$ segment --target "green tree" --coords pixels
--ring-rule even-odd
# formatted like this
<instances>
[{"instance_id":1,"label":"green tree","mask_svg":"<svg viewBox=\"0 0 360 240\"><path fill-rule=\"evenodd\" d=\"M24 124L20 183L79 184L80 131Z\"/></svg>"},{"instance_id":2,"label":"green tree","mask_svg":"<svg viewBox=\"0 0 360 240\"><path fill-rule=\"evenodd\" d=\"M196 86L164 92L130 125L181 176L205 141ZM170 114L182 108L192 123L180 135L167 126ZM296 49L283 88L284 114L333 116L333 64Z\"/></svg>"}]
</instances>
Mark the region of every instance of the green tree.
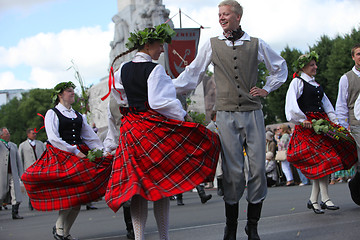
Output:
<instances>
[{"instance_id":1,"label":"green tree","mask_svg":"<svg viewBox=\"0 0 360 240\"><path fill-rule=\"evenodd\" d=\"M17 110L19 107L21 103L17 98L14 98L6 104L0 107L0 126L2 127L6 127L9 131L11 135L11 141L17 143L18 143L21 138L23 133L22 134L19 130L18 132L19 127L24 126L24 119L19 115Z\"/></svg>"}]
</instances>

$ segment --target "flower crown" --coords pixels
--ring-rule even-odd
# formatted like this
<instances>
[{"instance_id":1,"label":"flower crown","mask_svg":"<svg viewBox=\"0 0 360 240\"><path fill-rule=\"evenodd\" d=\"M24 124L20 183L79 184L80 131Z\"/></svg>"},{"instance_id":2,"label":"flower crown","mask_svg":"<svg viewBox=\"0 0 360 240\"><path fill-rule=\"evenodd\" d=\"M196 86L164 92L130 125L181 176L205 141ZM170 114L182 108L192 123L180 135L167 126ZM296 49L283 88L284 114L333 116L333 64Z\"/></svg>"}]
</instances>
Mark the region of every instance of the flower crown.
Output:
<instances>
[{"instance_id":1,"label":"flower crown","mask_svg":"<svg viewBox=\"0 0 360 240\"><path fill-rule=\"evenodd\" d=\"M311 52L300 56L293 64L294 71L297 72L299 71L307 65L311 60L316 60L314 61L318 62L319 58L318 54L314 51L311 51Z\"/></svg>"},{"instance_id":2,"label":"flower crown","mask_svg":"<svg viewBox=\"0 0 360 240\"><path fill-rule=\"evenodd\" d=\"M65 89L70 88L70 87L74 89L76 88L75 84L70 81L68 82L62 82L56 85L53 90L52 97L52 102L55 103L58 97L58 93L59 94L65 90Z\"/></svg>"},{"instance_id":3,"label":"flower crown","mask_svg":"<svg viewBox=\"0 0 360 240\"><path fill-rule=\"evenodd\" d=\"M144 30L135 32L134 33L130 33L130 37L128 38L128 42L125 44L128 49L137 48L138 48L151 41L159 41L168 43L172 43L171 42L172 37L176 35L176 33L168 24L164 23L153 28L145 28Z\"/></svg>"}]
</instances>

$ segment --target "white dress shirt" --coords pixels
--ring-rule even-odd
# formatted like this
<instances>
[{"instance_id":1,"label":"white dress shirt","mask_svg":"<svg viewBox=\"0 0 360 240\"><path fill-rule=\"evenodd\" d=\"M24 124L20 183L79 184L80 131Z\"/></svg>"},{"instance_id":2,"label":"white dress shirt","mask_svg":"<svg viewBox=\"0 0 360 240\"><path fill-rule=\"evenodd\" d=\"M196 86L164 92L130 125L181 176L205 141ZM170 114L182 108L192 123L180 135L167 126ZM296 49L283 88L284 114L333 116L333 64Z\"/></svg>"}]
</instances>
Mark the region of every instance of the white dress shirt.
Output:
<instances>
[{"instance_id":1,"label":"white dress shirt","mask_svg":"<svg viewBox=\"0 0 360 240\"><path fill-rule=\"evenodd\" d=\"M109 101L107 113L108 113L108 127L107 134L105 138L103 143L105 148L105 152L111 153L113 151L117 148L119 139L119 129L117 125L116 124L116 120L111 112L110 107L110 103Z\"/></svg>"},{"instance_id":2,"label":"white dress shirt","mask_svg":"<svg viewBox=\"0 0 360 240\"><path fill-rule=\"evenodd\" d=\"M306 120L307 120L305 113L302 112L297 102L298 98L302 95L303 91L304 84L302 80L298 78L294 78L290 84L286 95L285 110L287 120L295 124L299 124ZM328 116L331 121L334 122L336 121L336 115L333 106L328 98L325 93L321 101L325 112ZM302 72L301 73L300 77L304 79L308 83L314 86L319 86L314 77L312 77Z\"/></svg>"},{"instance_id":3,"label":"white dress shirt","mask_svg":"<svg viewBox=\"0 0 360 240\"><path fill-rule=\"evenodd\" d=\"M177 94L185 94L195 89L202 80L207 68L211 62L212 50L210 39L208 39L199 51L196 57L190 65L186 67L184 71L175 79L173 79L174 84L176 88ZM287 69L286 61L274 51L261 39L259 39L258 54L258 59L259 63L264 61L266 67L269 71L269 76L266 77L266 83L263 89L270 93L278 88L286 81L288 72ZM251 41L250 37L246 32L242 37L234 42L234 46L238 46L242 45L246 41ZM233 47L233 43L225 38L223 34L217 38L224 41L229 47Z\"/></svg>"},{"instance_id":4,"label":"white dress shirt","mask_svg":"<svg viewBox=\"0 0 360 240\"><path fill-rule=\"evenodd\" d=\"M164 116L168 118L183 121L186 114L186 112L183 108L180 101L176 97L176 91L171 78L167 75L163 66L157 63L157 65L150 74L147 81L148 93L148 98L149 106L154 110L158 112ZM128 104L121 78L121 69L125 63L123 63L118 70L114 73L115 83L115 88L121 92L122 100L119 94L116 90L112 89L112 93L117 102L122 106L127 106ZM152 62L151 56L141 52L137 52L131 62Z\"/></svg>"},{"instance_id":5,"label":"white dress shirt","mask_svg":"<svg viewBox=\"0 0 360 240\"><path fill-rule=\"evenodd\" d=\"M36 144L35 140L28 139L29 144L30 144L33 148Z\"/></svg>"},{"instance_id":6,"label":"white dress shirt","mask_svg":"<svg viewBox=\"0 0 360 240\"><path fill-rule=\"evenodd\" d=\"M350 127L349 126L349 110L347 105L348 95L348 79L346 75L344 74L340 79L339 83L339 87L336 105L336 115L340 125L346 128ZM355 65L352 69L352 70L356 75L360 77L360 71L356 70ZM359 109L356 110L356 107L354 107L354 111L359 111L360 111Z\"/></svg>"},{"instance_id":7,"label":"white dress shirt","mask_svg":"<svg viewBox=\"0 0 360 240\"><path fill-rule=\"evenodd\" d=\"M70 152L76 155L80 152L75 145L71 145L66 142L60 137L59 130L59 120L55 112L50 108L45 115L45 128L49 142L55 147L60 149L64 151ZM81 115L82 119L82 127L80 135L84 143L91 149L98 149L103 150L103 145L99 138L87 122L85 117ZM68 109L60 103L54 107L59 110L61 114L68 118L76 118L77 116L75 112L72 108Z\"/></svg>"}]
</instances>

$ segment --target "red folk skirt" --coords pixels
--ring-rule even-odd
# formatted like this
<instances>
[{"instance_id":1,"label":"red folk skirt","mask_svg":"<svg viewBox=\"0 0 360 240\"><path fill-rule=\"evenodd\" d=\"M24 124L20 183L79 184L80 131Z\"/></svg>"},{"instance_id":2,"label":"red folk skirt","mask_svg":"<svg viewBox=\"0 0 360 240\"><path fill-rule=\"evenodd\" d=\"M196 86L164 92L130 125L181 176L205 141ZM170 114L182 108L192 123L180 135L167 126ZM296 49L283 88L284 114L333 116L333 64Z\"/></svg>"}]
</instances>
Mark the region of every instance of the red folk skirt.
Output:
<instances>
[{"instance_id":1,"label":"red folk skirt","mask_svg":"<svg viewBox=\"0 0 360 240\"><path fill-rule=\"evenodd\" d=\"M166 118L153 110L150 110L146 112L128 113L123 116L120 131L119 145L116 151L116 155L114 159L112 173L105 196L105 199L109 207L115 212L127 201L131 199L133 195L140 195L147 200L154 201L190 190L199 185L200 183L213 180L215 173L218 158L221 147L218 135L207 129L202 125L190 122L185 122Z\"/></svg>"},{"instance_id":2,"label":"red folk skirt","mask_svg":"<svg viewBox=\"0 0 360 240\"><path fill-rule=\"evenodd\" d=\"M337 140L324 134L316 134L313 128L305 128L300 125L296 125L292 136L290 140L287 152L287 161L291 163L303 173L308 179L318 179L340 170L349 169L357 162L357 154L356 145L342 139ZM325 119L329 120L326 113L307 113L307 119L311 121L313 119ZM340 127L340 126L332 123L333 126Z\"/></svg>"},{"instance_id":3,"label":"red folk skirt","mask_svg":"<svg viewBox=\"0 0 360 240\"><path fill-rule=\"evenodd\" d=\"M114 156L110 155L106 157L97 158L91 162L85 158L80 158L73 154L56 148L50 144L47 144L46 149L41 158L28 168L21 177L23 181L33 207L37 210L43 211L60 210L66 209L97 200L105 194L107 183L111 173L111 169L112 161ZM86 155L89 148L86 146L78 147Z\"/></svg>"}]
</instances>

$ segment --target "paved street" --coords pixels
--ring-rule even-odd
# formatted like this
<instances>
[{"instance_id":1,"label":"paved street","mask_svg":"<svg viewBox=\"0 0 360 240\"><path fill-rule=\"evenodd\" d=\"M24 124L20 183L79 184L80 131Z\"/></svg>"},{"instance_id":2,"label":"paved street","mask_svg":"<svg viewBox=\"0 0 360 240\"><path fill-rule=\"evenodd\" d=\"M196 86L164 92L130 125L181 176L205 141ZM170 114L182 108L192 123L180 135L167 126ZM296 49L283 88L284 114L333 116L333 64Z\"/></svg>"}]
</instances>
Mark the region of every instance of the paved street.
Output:
<instances>
[{"instance_id":1,"label":"paved street","mask_svg":"<svg viewBox=\"0 0 360 240\"><path fill-rule=\"evenodd\" d=\"M346 182L329 186L329 193L334 203L340 205L340 211L327 211L322 215L316 215L310 210L306 208L306 203L310 194L311 186L305 186L281 187L269 188L268 195L263 208L262 218L259 223L259 232L262 240L354 240L360 239L360 207L352 203ZM213 195L213 199L202 205L197 193L190 192L184 193L184 200L185 206L177 206L175 201L171 201L170 218L170 240L191 240L195 239L202 240L222 240L224 225L224 204L222 199L216 195L216 190L206 190ZM86 210L84 205L72 229L72 235L84 240L127 240L123 218L122 209L117 213L113 213L103 200L93 204L99 209L95 210ZM11 220L11 209L0 211L0 240L49 240L53 239L51 232L57 216L57 212L47 212L29 211L27 207L27 198L20 207L20 214L25 218L21 220ZM146 240L158 240L152 208L152 204L149 204L149 212L146 230ZM240 212L238 232L238 239L247 239L243 230L246 223L246 202L243 198L240 203Z\"/></svg>"}]
</instances>

